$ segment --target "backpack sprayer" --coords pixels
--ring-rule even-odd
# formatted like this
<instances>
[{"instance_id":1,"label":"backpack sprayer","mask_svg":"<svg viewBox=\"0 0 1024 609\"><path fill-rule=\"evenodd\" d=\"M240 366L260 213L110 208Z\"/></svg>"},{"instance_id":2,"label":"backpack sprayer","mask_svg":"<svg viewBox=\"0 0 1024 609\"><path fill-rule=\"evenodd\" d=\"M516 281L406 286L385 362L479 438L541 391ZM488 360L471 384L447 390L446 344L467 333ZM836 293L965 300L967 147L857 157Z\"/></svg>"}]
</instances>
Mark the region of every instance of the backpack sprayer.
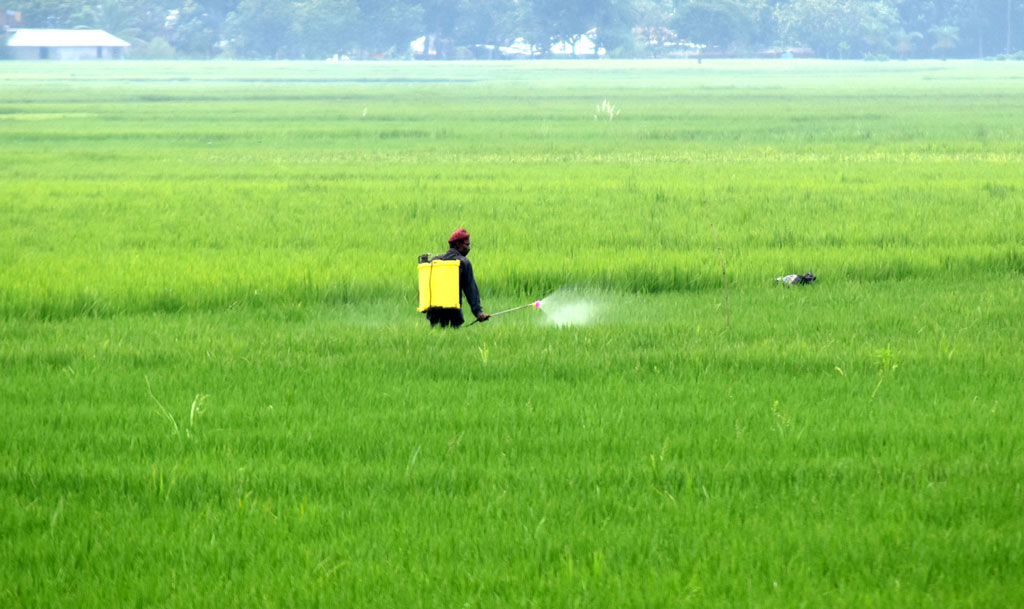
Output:
<instances>
[{"instance_id":1,"label":"backpack sprayer","mask_svg":"<svg viewBox=\"0 0 1024 609\"><path fill-rule=\"evenodd\" d=\"M460 262L456 260L431 260L430 254L419 255L418 274L419 296L418 312L424 312L429 309L460 309L459 286L459 274Z\"/></svg>"}]
</instances>

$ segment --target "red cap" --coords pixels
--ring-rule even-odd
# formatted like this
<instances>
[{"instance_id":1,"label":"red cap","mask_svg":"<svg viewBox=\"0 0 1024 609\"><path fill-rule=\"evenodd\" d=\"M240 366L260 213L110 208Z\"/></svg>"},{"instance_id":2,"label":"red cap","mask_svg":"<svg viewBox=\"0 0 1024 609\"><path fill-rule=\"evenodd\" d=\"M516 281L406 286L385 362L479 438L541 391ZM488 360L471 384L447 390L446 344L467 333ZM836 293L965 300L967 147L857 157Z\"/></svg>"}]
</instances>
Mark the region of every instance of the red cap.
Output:
<instances>
[{"instance_id":1,"label":"red cap","mask_svg":"<svg viewBox=\"0 0 1024 609\"><path fill-rule=\"evenodd\" d=\"M470 237L469 233L463 228L459 228L451 234L448 240L449 244L466 239Z\"/></svg>"}]
</instances>

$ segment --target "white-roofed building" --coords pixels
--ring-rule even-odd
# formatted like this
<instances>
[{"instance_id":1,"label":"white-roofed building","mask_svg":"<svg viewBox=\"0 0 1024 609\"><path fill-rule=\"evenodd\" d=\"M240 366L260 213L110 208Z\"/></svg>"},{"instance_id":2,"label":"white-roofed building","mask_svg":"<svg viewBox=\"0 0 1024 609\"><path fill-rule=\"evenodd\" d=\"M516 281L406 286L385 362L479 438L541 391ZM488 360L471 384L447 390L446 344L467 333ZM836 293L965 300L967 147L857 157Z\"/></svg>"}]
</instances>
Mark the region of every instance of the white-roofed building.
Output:
<instances>
[{"instance_id":1,"label":"white-roofed building","mask_svg":"<svg viewBox=\"0 0 1024 609\"><path fill-rule=\"evenodd\" d=\"M11 57L15 59L89 60L98 59L120 59L124 57L124 49L131 46L128 42L102 30L74 29L30 29L21 28L12 30L6 43Z\"/></svg>"}]
</instances>

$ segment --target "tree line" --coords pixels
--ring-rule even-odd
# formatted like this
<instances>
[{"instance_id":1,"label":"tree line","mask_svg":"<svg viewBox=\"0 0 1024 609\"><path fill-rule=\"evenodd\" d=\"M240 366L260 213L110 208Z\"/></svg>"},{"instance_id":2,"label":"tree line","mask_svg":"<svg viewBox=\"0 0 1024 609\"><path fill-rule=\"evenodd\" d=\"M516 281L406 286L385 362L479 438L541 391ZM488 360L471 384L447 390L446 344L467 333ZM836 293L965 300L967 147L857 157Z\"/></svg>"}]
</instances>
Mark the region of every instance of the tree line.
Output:
<instances>
[{"instance_id":1,"label":"tree line","mask_svg":"<svg viewBox=\"0 0 1024 609\"><path fill-rule=\"evenodd\" d=\"M796 48L822 58L1024 57L1024 0L100 0L95 4L72 0L6 0L7 14L18 13L20 27L49 28L93 27L103 29L133 43L133 57L170 58L324 59L335 55L356 58L394 58L411 56L410 41L422 37L433 58L446 59L502 56L501 48L518 39L534 56L547 56L553 43L576 43L584 36L611 57L655 57L697 52L709 56L749 56Z\"/></svg>"}]
</instances>

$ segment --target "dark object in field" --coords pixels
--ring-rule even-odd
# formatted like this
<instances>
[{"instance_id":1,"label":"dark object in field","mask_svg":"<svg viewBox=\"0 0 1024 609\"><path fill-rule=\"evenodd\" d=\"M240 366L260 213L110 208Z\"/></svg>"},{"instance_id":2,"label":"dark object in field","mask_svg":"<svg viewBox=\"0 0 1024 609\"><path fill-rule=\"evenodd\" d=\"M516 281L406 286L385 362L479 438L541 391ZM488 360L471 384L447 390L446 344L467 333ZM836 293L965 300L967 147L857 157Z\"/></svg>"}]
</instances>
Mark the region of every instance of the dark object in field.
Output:
<instances>
[{"instance_id":1,"label":"dark object in field","mask_svg":"<svg viewBox=\"0 0 1024 609\"><path fill-rule=\"evenodd\" d=\"M793 274L777 277L775 282L779 282L785 285L810 284L816 281L816 276L812 273L809 272L801 275L797 274Z\"/></svg>"}]
</instances>

